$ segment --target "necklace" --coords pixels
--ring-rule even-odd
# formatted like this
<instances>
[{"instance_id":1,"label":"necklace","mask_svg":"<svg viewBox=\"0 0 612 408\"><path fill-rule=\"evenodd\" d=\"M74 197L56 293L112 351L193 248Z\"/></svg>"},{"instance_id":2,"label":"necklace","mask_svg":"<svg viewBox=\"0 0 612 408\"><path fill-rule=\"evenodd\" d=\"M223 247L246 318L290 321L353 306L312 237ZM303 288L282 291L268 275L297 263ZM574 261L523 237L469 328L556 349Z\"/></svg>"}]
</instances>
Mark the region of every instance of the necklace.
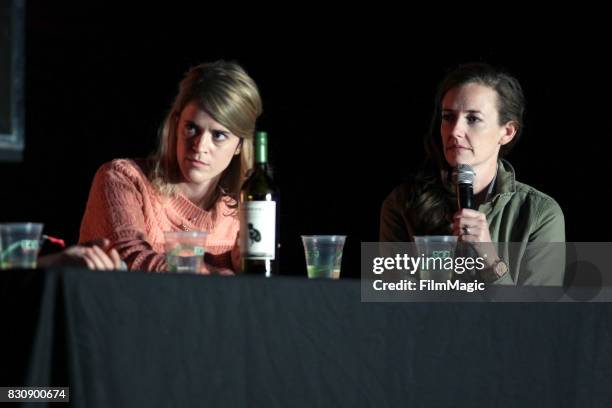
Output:
<instances>
[{"instance_id":1,"label":"necklace","mask_svg":"<svg viewBox=\"0 0 612 408\"><path fill-rule=\"evenodd\" d=\"M190 230L184 222L182 222L180 226L181 230L186 231L184 232L189 232ZM196 215L195 217L194 217L187 219L187 222L192 223L196 222L198 218Z\"/></svg>"}]
</instances>

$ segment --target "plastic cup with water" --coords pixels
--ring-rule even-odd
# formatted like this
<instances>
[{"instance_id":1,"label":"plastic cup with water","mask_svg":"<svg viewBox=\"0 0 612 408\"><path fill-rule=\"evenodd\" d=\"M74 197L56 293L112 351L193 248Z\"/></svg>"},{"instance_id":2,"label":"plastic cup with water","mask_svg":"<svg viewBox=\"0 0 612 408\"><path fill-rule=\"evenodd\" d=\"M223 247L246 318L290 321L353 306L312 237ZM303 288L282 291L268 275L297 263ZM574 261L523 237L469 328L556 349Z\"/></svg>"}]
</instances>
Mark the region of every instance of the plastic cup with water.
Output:
<instances>
[{"instance_id":1,"label":"plastic cup with water","mask_svg":"<svg viewBox=\"0 0 612 408\"><path fill-rule=\"evenodd\" d=\"M303 235L302 239L304 247L307 267L307 274L309 278L325 278L338 279L340 275L341 262L342 258L343 248L345 242L346 236L342 235Z\"/></svg>"},{"instance_id":2,"label":"plastic cup with water","mask_svg":"<svg viewBox=\"0 0 612 408\"><path fill-rule=\"evenodd\" d=\"M422 263L419 271L421 280L432 280L436 282L445 282L453 279L453 262L448 260L453 260L457 243L457 236L434 235L428 236L414 236L417 252L417 256L422 257Z\"/></svg>"},{"instance_id":3,"label":"plastic cup with water","mask_svg":"<svg viewBox=\"0 0 612 408\"><path fill-rule=\"evenodd\" d=\"M164 233L166 258L169 272L184 273L199 273L201 269L204 257L207 232L199 231L173 231Z\"/></svg>"},{"instance_id":4,"label":"plastic cup with water","mask_svg":"<svg viewBox=\"0 0 612 408\"><path fill-rule=\"evenodd\" d=\"M38 254L40 247L40 241L43 228L43 223L38 223L25 222L23 223L8 223L0 224L0 269L13 269L18 268L31 269L36 268Z\"/></svg>"}]
</instances>

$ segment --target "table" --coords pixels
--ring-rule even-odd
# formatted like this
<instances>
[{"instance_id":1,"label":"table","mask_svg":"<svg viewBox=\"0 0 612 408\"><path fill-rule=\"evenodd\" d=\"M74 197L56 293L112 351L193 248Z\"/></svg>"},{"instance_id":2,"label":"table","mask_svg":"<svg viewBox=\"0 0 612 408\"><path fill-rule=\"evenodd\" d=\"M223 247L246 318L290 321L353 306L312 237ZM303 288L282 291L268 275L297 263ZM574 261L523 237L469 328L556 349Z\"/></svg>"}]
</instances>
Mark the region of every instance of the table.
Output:
<instances>
[{"instance_id":1,"label":"table","mask_svg":"<svg viewBox=\"0 0 612 408\"><path fill-rule=\"evenodd\" d=\"M612 303L361 303L359 280L315 281L300 278L216 277L58 268L45 270L0 271L0 297L3 325L2 370L0 386L70 386L71 405L91 407L132 406L352 407L360 406L607 407L612 405Z\"/></svg>"}]
</instances>

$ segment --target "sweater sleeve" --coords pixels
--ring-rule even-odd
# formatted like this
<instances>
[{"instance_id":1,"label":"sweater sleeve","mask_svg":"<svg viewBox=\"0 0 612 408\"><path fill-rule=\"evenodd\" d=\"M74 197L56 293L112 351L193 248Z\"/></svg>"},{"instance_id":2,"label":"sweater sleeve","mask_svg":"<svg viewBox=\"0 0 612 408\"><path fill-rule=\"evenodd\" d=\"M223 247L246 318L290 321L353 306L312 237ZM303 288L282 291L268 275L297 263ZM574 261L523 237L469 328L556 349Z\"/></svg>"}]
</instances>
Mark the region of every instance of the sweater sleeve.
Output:
<instances>
[{"instance_id":1,"label":"sweater sleeve","mask_svg":"<svg viewBox=\"0 0 612 408\"><path fill-rule=\"evenodd\" d=\"M240 259L241 261L240 252L239 239L239 235L237 235L235 243L233 249L232 247L231 255L232 267L233 271L237 273L241 271L241 266Z\"/></svg>"},{"instance_id":2,"label":"sweater sleeve","mask_svg":"<svg viewBox=\"0 0 612 408\"><path fill-rule=\"evenodd\" d=\"M116 160L102 166L94 177L80 231L80 243L99 238L108 238L121 257L127 264L130 270L162 271L167 269L165 254L154 251L151 244L147 240L147 236L144 212L144 197L147 193L147 188L140 174L124 160Z\"/></svg>"}]
</instances>

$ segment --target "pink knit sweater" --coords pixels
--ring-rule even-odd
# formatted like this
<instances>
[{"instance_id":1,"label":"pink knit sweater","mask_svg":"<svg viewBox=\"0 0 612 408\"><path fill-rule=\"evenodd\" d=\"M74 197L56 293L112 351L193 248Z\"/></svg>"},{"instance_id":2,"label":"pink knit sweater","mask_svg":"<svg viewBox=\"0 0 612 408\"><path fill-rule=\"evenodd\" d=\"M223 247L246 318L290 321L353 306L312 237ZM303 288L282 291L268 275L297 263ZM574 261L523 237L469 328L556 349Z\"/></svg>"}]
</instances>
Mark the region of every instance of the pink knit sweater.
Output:
<instances>
[{"instance_id":1,"label":"pink knit sweater","mask_svg":"<svg viewBox=\"0 0 612 408\"><path fill-rule=\"evenodd\" d=\"M131 270L164 271L167 267L164 251L164 231L197 230L207 231L205 262L215 266L237 270L239 259L238 239L239 221L235 211L227 206L231 199L227 197L220 199L210 211L205 211L180 194L170 197L160 195L147 178L149 162L142 160L117 159L102 166L95 175L80 230L79 243L99 238L108 238Z\"/></svg>"}]
</instances>

